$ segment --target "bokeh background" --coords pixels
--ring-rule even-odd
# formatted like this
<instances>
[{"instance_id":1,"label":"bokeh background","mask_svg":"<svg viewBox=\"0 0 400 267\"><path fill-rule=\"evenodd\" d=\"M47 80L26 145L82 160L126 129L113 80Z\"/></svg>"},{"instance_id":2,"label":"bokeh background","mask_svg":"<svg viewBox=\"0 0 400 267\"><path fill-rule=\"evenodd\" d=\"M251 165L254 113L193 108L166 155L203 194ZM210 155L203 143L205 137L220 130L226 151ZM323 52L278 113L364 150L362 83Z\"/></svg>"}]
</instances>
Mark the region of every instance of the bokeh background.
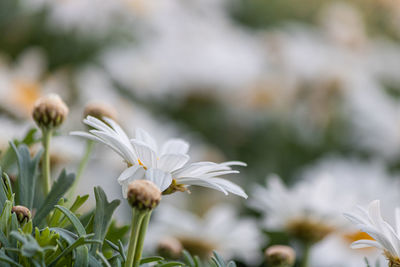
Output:
<instances>
[{"instance_id":1,"label":"bokeh background","mask_svg":"<svg viewBox=\"0 0 400 267\"><path fill-rule=\"evenodd\" d=\"M395 180L400 166L400 2L393 0L349 0L345 1L323 0L157 0L0 0L0 148L6 149L11 138L21 138L33 124L30 114L34 101L42 95L54 92L62 96L70 108L70 114L53 143L55 166L67 165L71 172L75 170L84 149L84 140L67 135L71 130L84 129L81 121L85 104L94 100L109 104L117 111L119 122L131 135L138 126L147 130L160 140L179 135L192 143L191 155L194 159L215 161L240 160L248 163L248 167L240 170L241 174L230 178L249 191L255 184L263 184L266 176L272 173L278 174L290 186L309 176L315 176L318 171L334 173L338 176L350 176L348 184L342 180L335 188L338 193L359 179L356 195L364 190L362 177L376 173L376 177L389 176L388 180ZM124 167L117 155L98 145L78 189L80 194L92 194L93 185L102 185L112 198L121 198L120 188L115 179ZM220 201L232 203L239 213L257 217L257 213L247 207L245 202L235 197L194 188L188 201L183 193L171 201L201 215ZM260 251L270 243L289 242L283 237L265 237L260 246ZM129 220L129 214L123 207L118 210L119 221ZM388 200L390 210L397 204ZM374 191L369 190L367 196L373 198ZM373 182L371 188L381 188Z\"/></svg>"}]
</instances>

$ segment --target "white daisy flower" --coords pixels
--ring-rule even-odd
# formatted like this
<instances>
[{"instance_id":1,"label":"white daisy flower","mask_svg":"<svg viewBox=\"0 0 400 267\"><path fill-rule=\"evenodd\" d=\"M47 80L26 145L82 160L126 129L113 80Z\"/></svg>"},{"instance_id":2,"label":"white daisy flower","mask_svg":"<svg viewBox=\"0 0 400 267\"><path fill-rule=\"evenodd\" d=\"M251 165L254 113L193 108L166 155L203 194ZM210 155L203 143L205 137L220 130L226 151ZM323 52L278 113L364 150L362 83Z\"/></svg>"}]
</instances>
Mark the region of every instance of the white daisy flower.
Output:
<instances>
[{"instance_id":1,"label":"white daisy flower","mask_svg":"<svg viewBox=\"0 0 400 267\"><path fill-rule=\"evenodd\" d=\"M158 208L153 221L150 226L150 230L146 242L149 250L154 250L161 241L169 238L173 238L178 240L186 250L203 258L211 257L213 249L228 259L236 258L253 265L257 264L261 258L260 248L264 241L254 221L248 218L239 217L233 206L226 204L219 204L213 207L201 216L188 211L164 204Z\"/></svg>"},{"instance_id":2,"label":"white daisy flower","mask_svg":"<svg viewBox=\"0 0 400 267\"><path fill-rule=\"evenodd\" d=\"M287 231L291 236L300 241L309 244L313 244L319 242L336 229L341 224L340 219L340 210L333 204L337 193L332 190L335 181L327 175L321 176L319 180L311 181L304 181L295 185L293 188L287 188L277 175L272 175L267 180L267 187L255 186L252 192L253 198L250 203L251 206L263 214L263 228L274 231Z\"/></svg>"},{"instance_id":3,"label":"white daisy flower","mask_svg":"<svg viewBox=\"0 0 400 267\"><path fill-rule=\"evenodd\" d=\"M83 122L93 128L88 132L72 132L71 134L88 138L103 143L108 146L121 156L129 167L119 176L118 181L122 187L124 197L126 197L127 187L133 180L142 179L147 179L153 181L165 194L172 193L176 191L184 191L188 185L195 185L207 187L220 191L226 194L231 193L247 198L247 196L243 189L230 181L220 178L220 176L239 172L231 168L233 165L246 166L244 162L234 161L221 163L205 162L188 163L190 157L186 154L189 148L189 144L185 141L181 139L170 139L159 148L156 142L147 132L142 129L136 129L136 138L130 139L118 124L109 118L104 118L105 123L93 117L88 116Z\"/></svg>"},{"instance_id":4,"label":"white daisy flower","mask_svg":"<svg viewBox=\"0 0 400 267\"><path fill-rule=\"evenodd\" d=\"M396 207L395 214L395 229L381 217L380 200L374 200L365 208L358 206L356 208L353 212L344 214L344 216L357 226L362 231L371 236L375 240L363 239L352 243L352 248L359 248L374 247L382 250L389 261L389 266L400 266L400 209Z\"/></svg>"}]
</instances>

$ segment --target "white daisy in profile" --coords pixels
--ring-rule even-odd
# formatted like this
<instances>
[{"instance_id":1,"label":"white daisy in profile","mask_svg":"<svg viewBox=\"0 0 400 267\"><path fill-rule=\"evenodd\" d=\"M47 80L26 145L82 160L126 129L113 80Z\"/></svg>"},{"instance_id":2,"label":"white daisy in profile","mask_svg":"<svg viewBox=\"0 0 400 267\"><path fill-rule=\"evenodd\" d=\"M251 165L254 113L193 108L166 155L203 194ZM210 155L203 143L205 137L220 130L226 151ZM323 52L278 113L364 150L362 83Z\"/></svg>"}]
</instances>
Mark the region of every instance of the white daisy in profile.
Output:
<instances>
[{"instance_id":1,"label":"white daisy in profile","mask_svg":"<svg viewBox=\"0 0 400 267\"><path fill-rule=\"evenodd\" d=\"M239 259L247 263L254 265L259 263L261 247L264 241L255 222L248 218L239 217L234 207L228 204L218 204L205 212L202 216L180 208L165 204L159 207L151 224L149 234L146 241L149 250L154 250L163 240L170 239L174 239L180 242L183 248L187 250L191 253L204 259L209 258L214 250L221 254L227 260L232 258Z\"/></svg>"},{"instance_id":2,"label":"white daisy in profile","mask_svg":"<svg viewBox=\"0 0 400 267\"><path fill-rule=\"evenodd\" d=\"M352 248L359 248L374 247L382 250L389 262L388 266L393 267L400 266L400 209L396 207L395 214L395 226L394 228L381 217L380 200L374 200L365 208L358 206L356 208L353 212L345 213L344 216L357 226L361 231L366 233L373 238L373 240L367 239L358 240L352 243Z\"/></svg>"},{"instance_id":3,"label":"white daisy in profile","mask_svg":"<svg viewBox=\"0 0 400 267\"><path fill-rule=\"evenodd\" d=\"M187 186L193 185L202 186L218 190L227 195L229 192L247 198L246 193L237 185L225 179L220 178L220 176L240 172L230 167L235 165L242 166L246 166L245 162L233 161L220 163L208 162L202 162L188 163L190 158L187 154L190 145L185 141L181 139L171 139L165 142L162 146L158 146L156 141L143 129L137 129L135 139L130 139L119 125L114 121L108 118L103 118L105 122L90 116L83 120L85 124L92 128L87 132L72 132L71 134L88 138L103 143L112 149L124 159L129 167L119 176L118 181L122 187L124 197L126 197L127 188L128 184L137 179L147 179L153 181L160 189L165 194L187 190Z\"/></svg>"}]
</instances>

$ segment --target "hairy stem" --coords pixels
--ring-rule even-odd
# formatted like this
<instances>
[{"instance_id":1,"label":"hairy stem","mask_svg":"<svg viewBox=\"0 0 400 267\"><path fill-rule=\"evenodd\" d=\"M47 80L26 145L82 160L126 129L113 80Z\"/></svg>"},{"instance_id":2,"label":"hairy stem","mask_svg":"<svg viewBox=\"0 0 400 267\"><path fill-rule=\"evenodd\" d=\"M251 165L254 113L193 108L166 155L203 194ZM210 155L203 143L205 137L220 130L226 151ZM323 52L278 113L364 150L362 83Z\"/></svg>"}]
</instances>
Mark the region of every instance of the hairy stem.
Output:
<instances>
[{"instance_id":1,"label":"hairy stem","mask_svg":"<svg viewBox=\"0 0 400 267\"><path fill-rule=\"evenodd\" d=\"M142 222L140 229L139 237L138 238L137 243L134 260L134 267L138 267L140 264L141 257L143 248L144 241L151 215L151 211L150 211L146 213Z\"/></svg>"},{"instance_id":2,"label":"hairy stem","mask_svg":"<svg viewBox=\"0 0 400 267\"><path fill-rule=\"evenodd\" d=\"M51 129L46 129L42 128L42 143L44 150L43 156L42 159L42 176L43 192L46 196L49 192L51 187L51 180L50 159L50 143L52 135L53 130Z\"/></svg>"},{"instance_id":3,"label":"hairy stem","mask_svg":"<svg viewBox=\"0 0 400 267\"><path fill-rule=\"evenodd\" d=\"M76 178L69 192L69 197L70 195L71 199L76 190L79 180L83 173L86 167L90 157L92 151L94 146L94 141L92 140L87 140L85 152L82 158L77 171Z\"/></svg>"},{"instance_id":4,"label":"hairy stem","mask_svg":"<svg viewBox=\"0 0 400 267\"><path fill-rule=\"evenodd\" d=\"M128 253L127 258L125 263L125 267L132 267L134 263L135 253L137 245L138 239L141 229L142 222L146 214L145 212L137 210L138 209L133 208L132 210L132 214L131 233L129 242Z\"/></svg>"}]
</instances>

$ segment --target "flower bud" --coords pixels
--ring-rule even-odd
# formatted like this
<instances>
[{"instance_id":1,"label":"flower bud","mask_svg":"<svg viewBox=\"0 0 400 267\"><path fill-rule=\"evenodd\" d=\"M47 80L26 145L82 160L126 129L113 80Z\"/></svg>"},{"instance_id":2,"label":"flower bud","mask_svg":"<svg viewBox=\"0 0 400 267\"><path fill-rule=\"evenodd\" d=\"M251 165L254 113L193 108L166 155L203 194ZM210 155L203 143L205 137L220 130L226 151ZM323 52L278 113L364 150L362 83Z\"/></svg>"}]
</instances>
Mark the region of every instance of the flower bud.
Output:
<instances>
[{"instance_id":1,"label":"flower bud","mask_svg":"<svg viewBox=\"0 0 400 267\"><path fill-rule=\"evenodd\" d=\"M282 245L275 245L270 247L265 251L265 255L268 266L275 267L290 267L294 266L296 256L295 252L291 247Z\"/></svg>"},{"instance_id":2,"label":"flower bud","mask_svg":"<svg viewBox=\"0 0 400 267\"><path fill-rule=\"evenodd\" d=\"M111 106L105 103L97 102L90 102L92 103L88 103L85 107L84 114L84 118L88 117L86 116L91 116L103 121L103 117L112 118L110 119L116 120L117 114L116 110Z\"/></svg>"},{"instance_id":3,"label":"flower bud","mask_svg":"<svg viewBox=\"0 0 400 267\"><path fill-rule=\"evenodd\" d=\"M157 186L152 182L148 180L136 180L129 184L128 188L127 199L129 203L133 208L137 208L140 210L151 210L155 208L159 203L161 199L161 192Z\"/></svg>"},{"instance_id":4,"label":"flower bud","mask_svg":"<svg viewBox=\"0 0 400 267\"><path fill-rule=\"evenodd\" d=\"M158 253L163 257L171 259L179 259L182 253L183 249L183 247L181 243L178 239L172 237L168 237L163 239L158 243L157 249Z\"/></svg>"},{"instance_id":5,"label":"flower bud","mask_svg":"<svg viewBox=\"0 0 400 267\"><path fill-rule=\"evenodd\" d=\"M49 128L47 129L55 128L61 125L67 116L69 111L67 106L57 94L51 94L40 98L35 102L32 114L33 118L38 126L41 128Z\"/></svg>"},{"instance_id":6,"label":"flower bud","mask_svg":"<svg viewBox=\"0 0 400 267\"><path fill-rule=\"evenodd\" d=\"M23 206L17 205L12 207L12 212L16 214L19 222L22 223L26 220L27 223L31 218L31 213L29 209Z\"/></svg>"}]
</instances>

